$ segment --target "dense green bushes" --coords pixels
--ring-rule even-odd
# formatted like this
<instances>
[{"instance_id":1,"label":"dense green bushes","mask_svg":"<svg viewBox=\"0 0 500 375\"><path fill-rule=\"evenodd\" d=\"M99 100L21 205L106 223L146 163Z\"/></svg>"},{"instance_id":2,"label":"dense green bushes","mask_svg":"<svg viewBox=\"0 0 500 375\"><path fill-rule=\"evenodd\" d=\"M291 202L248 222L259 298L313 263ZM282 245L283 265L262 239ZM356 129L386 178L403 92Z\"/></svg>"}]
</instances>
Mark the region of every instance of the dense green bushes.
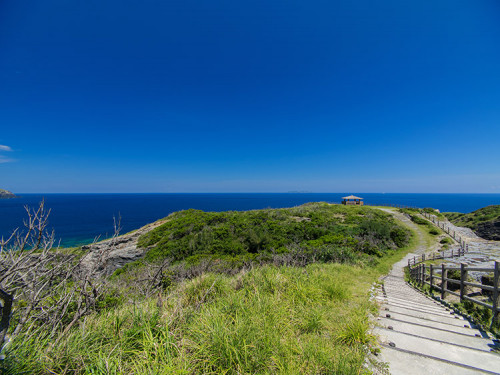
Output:
<instances>
[{"instance_id":1,"label":"dense green bushes","mask_svg":"<svg viewBox=\"0 0 500 375\"><path fill-rule=\"evenodd\" d=\"M424 225L428 226L431 224L428 221L416 215L410 215L412 221L415 223L419 225Z\"/></svg>"},{"instance_id":2,"label":"dense green bushes","mask_svg":"<svg viewBox=\"0 0 500 375\"><path fill-rule=\"evenodd\" d=\"M433 235L439 235L441 232L436 228L431 228L429 231L430 234Z\"/></svg>"},{"instance_id":3,"label":"dense green bushes","mask_svg":"<svg viewBox=\"0 0 500 375\"><path fill-rule=\"evenodd\" d=\"M298 246L305 251L321 251L327 249L326 253L341 248L357 253L380 256L388 250L403 246L408 242L409 234L407 230L397 225L391 216L380 211L366 207L349 207L330 205L323 203L315 203L288 209L272 209L241 212L206 212L194 210L183 211L170 215L167 222L139 239L139 246L150 248L146 256L147 261L157 261L168 257L176 261L184 260L189 261L193 257L198 258L204 255L229 256L247 256L251 254L277 254L289 252L292 246Z\"/></svg>"}]
</instances>

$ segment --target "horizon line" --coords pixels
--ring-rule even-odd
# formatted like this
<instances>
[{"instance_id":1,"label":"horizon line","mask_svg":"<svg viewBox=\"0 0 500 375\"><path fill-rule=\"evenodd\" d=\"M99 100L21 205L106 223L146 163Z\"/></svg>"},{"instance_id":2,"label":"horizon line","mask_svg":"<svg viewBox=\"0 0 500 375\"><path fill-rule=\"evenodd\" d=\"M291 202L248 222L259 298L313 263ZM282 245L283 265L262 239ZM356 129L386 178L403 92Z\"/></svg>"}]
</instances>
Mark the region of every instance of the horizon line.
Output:
<instances>
[{"instance_id":1,"label":"horizon line","mask_svg":"<svg viewBox=\"0 0 500 375\"><path fill-rule=\"evenodd\" d=\"M357 194L495 194L500 195L500 192L361 192L357 191L331 192L294 191L272 192L261 191L263 192L184 192L180 191L178 192L24 192L14 193L15 195L32 194L346 194L350 193Z\"/></svg>"}]
</instances>

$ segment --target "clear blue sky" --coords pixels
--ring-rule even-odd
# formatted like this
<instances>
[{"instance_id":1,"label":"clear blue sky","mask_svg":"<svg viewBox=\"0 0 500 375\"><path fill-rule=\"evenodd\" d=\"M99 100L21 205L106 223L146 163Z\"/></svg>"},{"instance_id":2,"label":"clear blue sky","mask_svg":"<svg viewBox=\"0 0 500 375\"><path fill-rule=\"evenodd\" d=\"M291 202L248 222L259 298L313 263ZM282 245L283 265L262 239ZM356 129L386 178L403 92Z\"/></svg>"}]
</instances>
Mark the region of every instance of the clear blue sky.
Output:
<instances>
[{"instance_id":1,"label":"clear blue sky","mask_svg":"<svg viewBox=\"0 0 500 375\"><path fill-rule=\"evenodd\" d=\"M279 192L295 190L318 192L467 192L500 193L500 4L499 0L341 1L274 1L152 0L132 1L3 0L0 4L0 187L19 192Z\"/></svg>"}]
</instances>

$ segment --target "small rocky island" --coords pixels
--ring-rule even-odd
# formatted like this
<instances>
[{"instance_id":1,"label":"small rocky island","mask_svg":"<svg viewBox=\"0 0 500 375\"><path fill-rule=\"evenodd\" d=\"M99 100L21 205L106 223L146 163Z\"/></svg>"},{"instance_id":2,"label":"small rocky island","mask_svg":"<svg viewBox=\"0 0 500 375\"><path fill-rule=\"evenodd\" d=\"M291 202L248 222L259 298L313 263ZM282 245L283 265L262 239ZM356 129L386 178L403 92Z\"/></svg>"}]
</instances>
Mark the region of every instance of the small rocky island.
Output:
<instances>
[{"instance_id":1,"label":"small rocky island","mask_svg":"<svg viewBox=\"0 0 500 375\"><path fill-rule=\"evenodd\" d=\"M16 195L9 191L2 189L0 189L0 199L16 198Z\"/></svg>"}]
</instances>

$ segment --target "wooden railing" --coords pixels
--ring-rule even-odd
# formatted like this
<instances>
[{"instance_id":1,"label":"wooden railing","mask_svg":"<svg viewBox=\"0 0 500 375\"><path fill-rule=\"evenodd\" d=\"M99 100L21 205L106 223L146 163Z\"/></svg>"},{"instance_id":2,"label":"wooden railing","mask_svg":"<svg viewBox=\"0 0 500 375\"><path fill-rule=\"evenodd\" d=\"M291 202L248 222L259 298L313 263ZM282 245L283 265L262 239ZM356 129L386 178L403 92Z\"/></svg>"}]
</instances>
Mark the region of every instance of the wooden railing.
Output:
<instances>
[{"instance_id":1,"label":"wooden railing","mask_svg":"<svg viewBox=\"0 0 500 375\"><path fill-rule=\"evenodd\" d=\"M414 266L423 262L431 260L437 260L442 259L459 257L465 255L469 250L469 245L462 237L443 222L441 222L434 217L425 212L422 212L422 215L428 219L434 224L440 228L451 237L457 241L459 245L459 249L453 249L446 251L435 253L429 256L424 254L408 259L408 266Z\"/></svg>"},{"instance_id":2,"label":"wooden railing","mask_svg":"<svg viewBox=\"0 0 500 375\"><path fill-rule=\"evenodd\" d=\"M415 266L409 266L409 270L410 278L422 286L429 285L431 290L437 290L441 292L441 299L443 299L449 294L459 297L461 302L465 301L469 301L491 310L493 314L492 325L498 317L500 309L499 306L499 289L500 261L495 261L493 268L480 268L470 267L462 262L460 267L451 267L444 264L438 265L428 265L421 263ZM493 286L480 283L468 282L468 274L471 271L493 273ZM467 288L474 287L491 293L491 304L472 298L467 295ZM448 277L448 271L460 271L460 280L454 279ZM450 283L460 286L454 290L458 291L450 290L448 286ZM440 270L440 276L437 274ZM440 282L435 281L440 280Z\"/></svg>"},{"instance_id":3,"label":"wooden railing","mask_svg":"<svg viewBox=\"0 0 500 375\"><path fill-rule=\"evenodd\" d=\"M461 248L466 248L468 251L468 245L466 241L457 232L444 222L440 221L434 216L426 212L422 212L422 215L432 222L434 224L439 228L441 229L460 244Z\"/></svg>"},{"instance_id":4,"label":"wooden railing","mask_svg":"<svg viewBox=\"0 0 500 375\"><path fill-rule=\"evenodd\" d=\"M468 246L464 247L466 248L453 249L435 253L431 255L427 255L423 254L419 256L415 256L412 258L408 259L408 267L415 266L426 261L436 260L443 259L459 257L465 255L468 251Z\"/></svg>"}]
</instances>

